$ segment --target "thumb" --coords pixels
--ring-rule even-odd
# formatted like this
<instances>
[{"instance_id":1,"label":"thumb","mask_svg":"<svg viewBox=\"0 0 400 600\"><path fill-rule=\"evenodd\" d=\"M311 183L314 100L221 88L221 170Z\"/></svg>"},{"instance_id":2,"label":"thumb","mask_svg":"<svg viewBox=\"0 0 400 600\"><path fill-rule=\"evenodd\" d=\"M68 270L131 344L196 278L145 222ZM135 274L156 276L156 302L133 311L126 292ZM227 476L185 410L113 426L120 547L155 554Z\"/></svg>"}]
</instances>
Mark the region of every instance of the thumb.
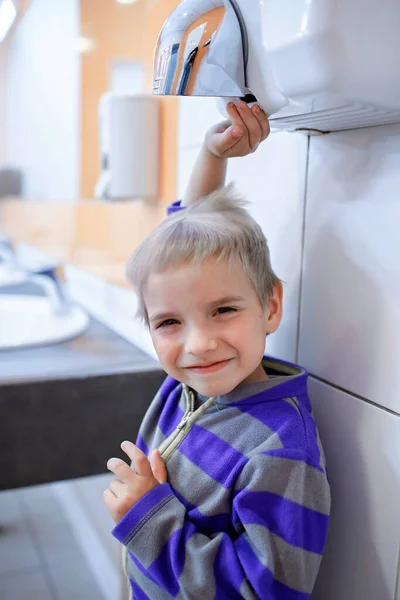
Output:
<instances>
[{"instance_id":1,"label":"thumb","mask_svg":"<svg viewBox=\"0 0 400 600\"><path fill-rule=\"evenodd\" d=\"M166 467L164 461L161 456L159 450L153 450L151 454L150 462L154 476L158 481L159 483L163 483L167 482L167 472Z\"/></svg>"},{"instance_id":2,"label":"thumb","mask_svg":"<svg viewBox=\"0 0 400 600\"><path fill-rule=\"evenodd\" d=\"M238 142L244 135L244 131L242 127L237 125L228 127L224 132L216 131L211 137L208 141L210 146L212 146L211 150L217 155L222 156Z\"/></svg>"}]
</instances>

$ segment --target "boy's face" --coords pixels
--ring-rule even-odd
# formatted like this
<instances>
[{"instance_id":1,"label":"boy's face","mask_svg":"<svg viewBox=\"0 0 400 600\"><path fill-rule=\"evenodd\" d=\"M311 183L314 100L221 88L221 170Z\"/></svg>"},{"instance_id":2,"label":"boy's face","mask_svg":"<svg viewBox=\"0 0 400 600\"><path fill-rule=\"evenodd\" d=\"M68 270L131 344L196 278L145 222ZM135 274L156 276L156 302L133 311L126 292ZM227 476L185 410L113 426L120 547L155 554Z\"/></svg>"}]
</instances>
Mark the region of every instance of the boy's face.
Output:
<instances>
[{"instance_id":1,"label":"boy's face","mask_svg":"<svg viewBox=\"0 0 400 600\"><path fill-rule=\"evenodd\" d=\"M282 286L277 284L273 297L263 309L250 281L236 261L217 263L213 256L197 266L183 264L177 268L172 267L161 273L151 274L144 289L144 298L149 317L150 331L155 349L163 367L168 374L177 380L184 383L205 396L216 396L228 393L240 384L259 381L267 378L260 364L264 353L266 334L276 330L280 322L282 310Z\"/></svg>"}]
</instances>

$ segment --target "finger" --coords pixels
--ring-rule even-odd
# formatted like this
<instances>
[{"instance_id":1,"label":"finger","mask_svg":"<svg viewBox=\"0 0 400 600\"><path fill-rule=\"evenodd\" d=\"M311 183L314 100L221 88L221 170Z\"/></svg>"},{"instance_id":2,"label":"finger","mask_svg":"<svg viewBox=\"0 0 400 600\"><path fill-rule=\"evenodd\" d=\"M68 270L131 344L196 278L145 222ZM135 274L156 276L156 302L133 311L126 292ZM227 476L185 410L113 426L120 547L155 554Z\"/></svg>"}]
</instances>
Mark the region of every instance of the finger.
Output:
<instances>
[{"instance_id":1,"label":"finger","mask_svg":"<svg viewBox=\"0 0 400 600\"><path fill-rule=\"evenodd\" d=\"M238 105L238 110L241 117L248 131L249 141L249 145L251 150L255 150L261 141L263 132L262 131L261 126L258 120L246 102L240 101Z\"/></svg>"},{"instance_id":2,"label":"finger","mask_svg":"<svg viewBox=\"0 0 400 600\"><path fill-rule=\"evenodd\" d=\"M119 498L125 493L126 489L126 484L118 480L112 480L109 485L109 488L111 492L115 495L115 497Z\"/></svg>"},{"instance_id":3,"label":"finger","mask_svg":"<svg viewBox=\"0 0 400 600\"><path fill-rule=\"evenodd\" d=\"M155 477L159 483L167 483L167 472L166 467L164 461L161 456L159 450L154 450L151 454L151 462L153 473Z\"/></svg>"},{"instance_id":4,"label":"finger","mask_svg":"<svg viewBox=\"0 0 400 600\"><path fill-rule=\"evenodd\" d=\"M240 128L239 126L231 126L224 132L215 137L213 142L214 148L218 155L223 157L226 153L240 141L244 136L244 127Z\"/></svg>"},{"instance_id":5,"label":"finger","mask_svg":"<svg viewBox=\"0 0 400 600\"><path fill-rule=\"evenodd\" d=\"M224 133L232 124L230 120L226 120L216 124L215 126L211 128L212 133Z\"/></svg>"},{"instance_id":6,"label":"finger","mask_svg":"<svg viewBox=\"0 0 400 600\"><path fill-rule=\"evenodd\" d=\"M120 519L120 501L116 496L115 498L114 494L108 489L103 492L103 499L108 510L111 516L116 524Z\"/></svg>"},{"instance_id":7,"label":"finger","mask_svg":"<svg viewBox=\"0 0 400 600\"><path fill-rule=\"evenodd\" d=\"M139 449L136 445L129 441L124 441L121 445L122 450L126 453L133 462L135 471L138 475L142 476L147 477L152 475L151 467L147 457L142 450Z\"/></svg>"},{"instance_id":8,"label":"finger","mask_svg":"<svg viewBox=\"0 0 400 600\"><path fill-rule=\"evenodd\" d=\"M118 500L117 498L111 490L107 489L108 490L104 490L103 495L104 500L109 509L113 511L117 508L118 504Z\"/></svg>"},{"instance_id":9,"label":"finger","mask_svg":"<svg viewBox=\"0 0 400 600\"><path fill-rule=\"evenodd\" d=\"M270 124L268 118L266 114L260 106L256 104L251 109L253 113L257 119L260 125L262 132L262 141L264 141L269 136L270 132Z\"/></svg>"},{"instance_id":10,"label":"finger","mask_svg":"<svg viewBox=\"0 0 400 600\"><path fill-rule=\"evenodd\" d=\"M134 482L135 474L133 471L122 459L114 458L109 459L107 463L107 469L114 473L119 480L124 483L130 483Z\"/></svg>"},{"instance_id":11,"label":"finger","mask_svg":"<svg viewBox=\"0 0 400 600\"><path fill-rule=\"evenodd\" d=\"M246 127L241 114L240 113L237 106L232 102L229 102L226 107L227 112L232 124L232 127L238 127L245 131Z\"/></svg>"}]
</instances>

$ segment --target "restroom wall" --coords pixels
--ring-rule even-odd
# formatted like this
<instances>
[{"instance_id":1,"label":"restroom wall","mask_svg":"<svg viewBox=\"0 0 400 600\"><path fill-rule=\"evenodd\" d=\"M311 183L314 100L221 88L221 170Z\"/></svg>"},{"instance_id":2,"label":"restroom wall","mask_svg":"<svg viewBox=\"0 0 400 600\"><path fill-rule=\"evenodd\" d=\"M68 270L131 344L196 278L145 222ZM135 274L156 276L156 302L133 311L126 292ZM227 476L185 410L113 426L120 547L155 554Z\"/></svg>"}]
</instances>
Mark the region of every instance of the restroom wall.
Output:
<instances>
[{"instance_id":1,"label":"restroom wall","mask_svg":"<svg viewBox=\"0 0 400 600\"><path fill-rule=\"evenodd\" d=\"M22 94L12 106L13 114L12 124L6 132L16 150L13 154L24 159L19 162L27 173L28 185L26 191L30 202L23 205L18 201L4 201L1 208L0 225L4 233L14 239L29 243L67 262L80 267L109 282L125 285L125 264L132 251L149 231L155 228L164 216L166 207L176 196L177 130L177 98L160 98L160 191L158 201L153 205L138 201L111 204L93 199L93 189L99 174L99 157L97 109L100 96L108 87L109 73L113 60L136 59L144 63L147 91L151 90L154 47L163 22L180 0L139 0L133 5L119 5L113 0L82 0L79 4L79 21L74 30L76 35L66 50L66 33L59 39L64 48L55 50L45 57L39 53L31 60L43 67L43 79L47 77L47 88L39 86L47 112L37 109L43 103L34 89L25 102ZM30 67L28 52L34 41L32 22L41 14L39 8L46 0L32 0L32 5L10 39L10 45L23 55L16 73L7 68L12 90L32 88L32 75L26 75L22 67ZM51 98L56 101L52 80L48 79L50 68L57 68L57 58L66 52L60 68L64 69L76 59L81 66L61 87L69 86L69 113L62 110L62 102L49 106ZM93 50L80 56L76 44L79 34L93 41ZM45 128L41 136L36 123L39 115L45 125L49 118L54 128L50 133ZM64 27L71 32L72 4L64 0L70 11ZM71 90L80 89L75 101L71 100ZM44 19L35 29L37 36L46 22ZM68 127L68 141L59 135ZM32 129L27 117L32 104ZM80 199L80 195L88 200L72 204L71 200ZM60 158L63 154L66 160L61 165L64 170L60 173ZM71 186L63 185L69 172ZM72 145L77 162L72 165ZM26 31L25 49L21 42ZM10 61L16 62L14 49ZM65 187L72 190L67 195ZM76 108L78 115L73 116Z\"/></svg>"},{"instance_id":2,"label":"restroom wall","mask_svg":"<svg viewBox=\"0 0 400 600\"><path fill-rule=\"evenodd\" d=\"M6 82L6 106L7 110L6 129L8 162L20 168L24 175L26 197L44 200L62 199L67 200L76 199L78 192L79 168L79 56L75 46L79 33L79 0L32 0L9 40L7 47Z\"/></svg>"},{"instance_id":3,"label":"restroom wall","mask_svg":"<svg viewBox=\"0 0 400 600\"><path fill-rule=\"evenodd\" d=\"M4 45L0 47L0 165L5 164L6 162L6 132L5 128L6 124L6 110L5 87L5 54Z\"/></svg>"},{"instance_id":4,"label":"restroom wall","mask_svg":"<svg viewBox=\"0 0 400 600\"><path fill-rule=\"evenodd\" d=\"M7 160L19 166L25 173L25 194L28 199L68 201L80 198L92 198L100 167L100 152L98 134L98 103L101 95L109 89L110 72L114 59L128 59L143 62L145 69L145 91L151 93L153 56L157 37L164 21L177 5L180 0L139 0L132 5L120 5L113 0L62 0L56 3L46 0L21 3L21 18L10 34L7 46L7 62L4 77L8 118L3 137L8 144ZM160 204L167 204L176 196L176 146L177 102L175 98L160 98ZM80 35L94 42L92 51L80 54L78 44ZM5 142L0 151L4 154Z\"/></svg>"},{"instance_id":5,"label":"restroom wall","mask_svg":"<svg viewBox=\"0 0 400 600\"><path fill-rule=\"evenodd\" d=\"M180 0L139 0L131 5L121 5L113 0L80 0L81 14L81 34L94 41L94 50L82 55L82 93L81 102L82 118L81 147L82 165L80 185L80 195L85 198L93 198L93 190L99 175L100 158L98 124L98 103L101 95L109 89L111 62L116 59L128 59L142 62L145 69L145 92L151 93L154 50L158 35L165 20L178 4ZM168 204L176 194L176 143L177 103L175 98L160 97L160 187L159 200L161 204Z\"/></svg>"},{"instance_id":6,"label":"restroom wall","mask_svg":"<svg viewBox=\"0 0 400 600\"><path fill-rule=\"evenodd\" d=\"M311 372L310 391L330 468L333 505L331 531L316 593L317 600L333 600L341 597L398 599L400 595L400 523L397 500L400 493L400 399L399 391L400 353L400 272L397 258L400 253L400 241L397 230L400 214L400 124L336 133L311 139L305 212L305 230L298 354L298 360Z\"/></svg>"},{"instance_id":7,"label":"restroom wall","mask_svg":"<svg viewBox=\"0 0 400 600\"><path fill-rule=\"evenodd\" d=\"M6 110L6 62L8 42L23 16L31 0L18 0L15 4L18 12L15 20L9 32L7 37L0 45L0 166L8 164L7 157L7 148L6 121L7 117Z\"/></svg>"},{"instance_id":8,"label":"restroom wall","mask_svg":"<svg viewBox=\"0 0 400 600\"><path fill-rule=\"evenodd\" d=\"M81 94L80 103L82 119L82 126L80 139L82 162L80 185L81 196L88 198L93 197L94 188L99 176L100 159L98 113L98 103L101 95L109 89L112 61L116 59L127 59L143 61L143 40L145 25L145 7L143 2L136 2L131 5L121 5L114 1L106 0L80 0L80 23L81 35L93 43L93 49L89 52L82 54L81 61Z\"/></svg>"},{"instance_id":9,"label":"restroom wall","mask_svg":"<svg viewBox=\"0 0 400 600\"><path fill-rule=\"evenodd\" d=\"M400 494L400 285L398 224L400 220L400 124L334 133L309 139L301 134L274 133L251 157L230 160L227 181L234 180L251 205L250 210L262 227L269 241L273 266L284 282L284 314L281 328L267 340L267 354L301 363L310 373L309 389L327 458L332 491L332 519L326 550L313 600L333 600L349 598L400 600L400 522L397 505ZM221 119L212 100L181 98L179 111L178 196L182 195L207 127Z\"/></svg>"}]
</instances>

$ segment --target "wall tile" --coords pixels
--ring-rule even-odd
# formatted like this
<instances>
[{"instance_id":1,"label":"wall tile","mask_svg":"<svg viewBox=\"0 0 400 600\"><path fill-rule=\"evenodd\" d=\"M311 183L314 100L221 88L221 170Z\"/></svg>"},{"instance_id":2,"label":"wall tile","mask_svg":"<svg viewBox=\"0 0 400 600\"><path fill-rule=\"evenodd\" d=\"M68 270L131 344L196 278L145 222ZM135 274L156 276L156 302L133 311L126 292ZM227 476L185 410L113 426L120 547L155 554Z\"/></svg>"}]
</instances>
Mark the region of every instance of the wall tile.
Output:
<instances>
[{"instance_id":1,"label":"wall tile","mask_svg":"<svg viewBox=\"0 0 400 600\"><path fill-rule=\"evenodd\" d=\"M177 189L178 193L177 195L177 199L182 199L184 194L195 162L201 149L201 145L188 148L180 148L178 151L178 168Z\"/></svg>"},{"instance_id":2,"label":"wall tile","mask_svg":"<svg viewBox=\"0 0 400 600\"><path fill-rule=\"evenodd\" d=\"M202 144L207 129L220 121L225 119L218 110L216 104L216 98L200 97L179 97L179 104L178 133L178 146L180 149L184 147L197 146Z\"/></svg>"},{"instance_id":3,"label":"wall tile","mask_svg":"<svg viewBox=\"0 0 400 600\"><path fill-rule=\"evenodd\" d=\"M277 274L284 282L284 315L279 330L268 339L267 353L289 360L295 360L296 350L301 259L304 194L308 138L301 134L277 133L272 135L259 148L255 153L243 158L232 159L229 163L227 181L235 181L238 189L250 203L250 211L262 228L267 238L270 249L273 268Z\"/></svg>"},{"instance_id":4,"label":"wall tile","mask_svg":"<svg viewBox=\"0 0 400 600\"><path fill-rule=\"evenodd\" d=\"M327 543L316 587L312 596L313 600L343 600L347 599L378 600L390 600L395 597L395 587L400 536L400 523L398 515L398 500L400 493L400 475L398 467L400 452L400 418L312 378L309 384L310 394L326 457L332 497L332 511Z\"/></svg>"},{"instance_id":5,"label":"wall tile","mask_svg":"<svg viewBox=\"0 0 400 600\"><path fill-rule=\"evenodd\" d=\"M400 274L398 260L400 245L398 226L400 219L400 125L342 132L312 139L311 143L306 222L304 271L302 291L301 326L299 360L312 373L343 388L400 413Z\"/></svg>"}]
</instances>

